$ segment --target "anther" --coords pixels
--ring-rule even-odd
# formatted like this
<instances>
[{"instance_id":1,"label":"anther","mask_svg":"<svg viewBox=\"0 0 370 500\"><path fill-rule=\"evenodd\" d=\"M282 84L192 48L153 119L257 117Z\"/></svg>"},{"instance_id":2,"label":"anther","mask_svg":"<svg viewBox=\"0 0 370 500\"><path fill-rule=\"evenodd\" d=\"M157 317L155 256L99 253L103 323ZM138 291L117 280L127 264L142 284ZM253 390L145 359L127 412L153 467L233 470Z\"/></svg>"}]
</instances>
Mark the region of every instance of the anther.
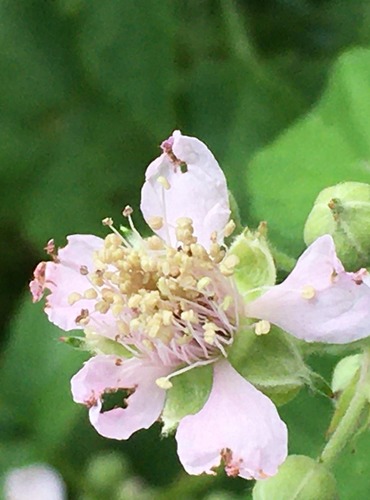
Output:
<instances>
[{"instance_id":1,"label":"anther","mask_svg":"<svg viewBox=\"0 0 370 500\"><path fill-rule=\"evenodd\" d=\"M162 185L164 189L168 190L171 187L169 182L167 178L163 176L159 176L157 179L157 182Z\"/></svg>"},{"instance_id":2,"label":"anther","mask_svg":"<svg viewBox=\"0 0 370 500\"><path fill-rule=\"evenodd\" d=\"M95 289L91 288L84 292L84 298L89 299L96 299L98 294L97 293Z\"/></svg>"},{"instance_id":3,"label":"anther","mask_svg":"<svg viewBox=\"0 0 370 500\"><path fill-rule=\"evenodd\" d=\"M310 285L305 285L301 290L301 296L305 299L309 300L314 298L316 294L316 291L314 287Z\"/></svg>"},{"instance_id":4,"label":"anther","mask_svg":"<svg viewBox=\"0 0 370 500\"><path fill-rule=\"evenodd\" d=\"M107 217L102 220L102 224L109 227L113 226L113 219L109 217Z\"/></svg>"},{"instance_id":5,"label":"anther","mask_svg":"<svg viewBox=\"0 0 370 500\"><path fill-rule=\"evenodd\" d=\"M153 217L149 217L147 222L151 229L155 231L160 229L163 227L164 223L163 217L157 216L151 216Z\"/></svg>"},{"instance_id":6,"label":"anther","mask_svg":"<svg viewBox=\"0 0 370 500\"><path fill-rule=\"evenodd\" d=\"M68 303L69 305L73 305L78 302L78 301L82 299L82 295L81 294L77 292L72 292L68 297Z\"/></svg>"},{"instance_id":7,"label":"anther","mask_svg":"<svg viewBox=\"0 0 370 500\"><path fill-rule=\"evenodd\" d=\"M165 377L161 377L156 380L156 382L157 386L165 390L171 389L173 386L173 384Z\"/></svg>"},{"instance_id":8,"label":"anther","mask_svg":"<svg viewBox=\"0 0 370 500\"><path fill-rule=\"evenodd\" d=\"M225 237L229 237L234 231L236 227L236 226L235 222L231 219L226 225L224 229L224 235Z\"/></svg>"},{"instance_id":9,"label":"anther","mask_svg":"<svg viewBox=\"0 0 370 500\"><path fill-rule=\"evenodd\" d=\"M255 334L259 336L260 335L264 335L268 333L271 329L271 324L266 320L261 320L255 324Z\"/></svg>"},{"instance_id":10,"label":"anther","mask_svg":"<svg viewBox=\"0 0 370 500\"><path fill-rule=\"evenodd\" d=\"M133 212L133 208L130 206L128 205L123 209L122 214L125 217L130 217Z\"/></svg>"}]
</instances>

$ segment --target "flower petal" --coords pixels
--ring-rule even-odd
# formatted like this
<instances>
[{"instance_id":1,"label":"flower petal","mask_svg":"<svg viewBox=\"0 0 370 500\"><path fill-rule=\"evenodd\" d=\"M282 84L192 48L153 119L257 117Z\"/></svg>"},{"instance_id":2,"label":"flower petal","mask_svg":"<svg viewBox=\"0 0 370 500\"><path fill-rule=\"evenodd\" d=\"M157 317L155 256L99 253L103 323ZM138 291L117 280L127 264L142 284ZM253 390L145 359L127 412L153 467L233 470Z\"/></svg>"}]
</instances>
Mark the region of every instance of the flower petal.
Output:
<instances>
[{"instance_id":1,"label":"flower petal","mask_svg":"<svg viewBox=\"0 0 370 500\"><path fill-rule=\"evenodd\" d=\"M357 273L347 273L336 255L333 239L328 235L324 235L316 240L301 256L292 272L284 282L273 287L263 295L247 305L247 312L248 316L270 321L298 338L308 341L317 341L335 343L345 343L357 340L370 335L370 288L366 284L367 272L362 270Z\"/></svg>"},{"instance_id":2,"label":"flower petal","mask_svg":"<svg viewBox=\"0 0 370 500\"><path fill-rule=\"evenodd\" d=\"M178 455L186 471L191 474L214 473L212 469L218 466L223 458L227 474L233 476L237 475L247 479L254 478L258 479L275 474L280 464L285 460L287 453L287 430L285 425L281 420L273 403L264 395L237 373L227 361L219 361L214 368L214 381L210 396L202 410L194 415L189 415L181 420L177 431L176 438L178 445Z\"/></svg>"},{"instance_id":3,"label":"flower petal","mask_svg":"<svg viewBox=\"0 0 370 500\"><path fill-rule=\"evenodd\" d=\"M87 270L91 270L93 265L92 260L94 251L100 248L104 242L102 239L92 235L72 235L67 237L68 244L64 247L59 249L56 261L42 262L36 267L34 274L34 279L30 284L30 288L35 302L41 299L45 289L52 291L46 298L46 310L49 320L64 330L67 331L79 328L75 321L83 309L88 310L92 306L92 301L82 299L72 305L68 303L68 298L72 292L82 293L92 286L85 275L81 273L81 266L86 266Z\"/></svg>"},{"instance_id":4,"label":"flower petal","mask_svg":"<svg viewBox=\"0 0 370 500\"><path fill-rule=\"evenodd\" d=\"M177 219L185 216L193 220L194 234L198 238L198 242L207 248L209 247L211 234L216 231L221 242L222 232L229 218L230 214L227 187L225 177L216 160L205 144L195 138L181 135L180 131L175 131L172 136L162 144L164 153L150 164L146 173L146 179L142 189L141 209L145 219L150 226L151 217L162 217L165 223L163 227L155 232L169 243L175 247L176 243L175 227ZM182 173L181 162L186 164L186 171ZM163 186L163 178L167 181L169 185Z\"/></svg>"},{"instance_id":5,"label":"flower petal","mask_svg":"<svg viewBox=\"0 0 370 500\"><path fill-rule=\"evenodd\" d=\"M107 356L101 355L90 359L78 373L71 379L71 385L74 402L84 404L90 408L89 412L90 422L102 436L113 439L127 439L136 431L143 428L149 428L159 417L162 411L167 391L158 387L155 381L160 377L168 374L168 368L153 365L148 362L137 358L123 359L116 356ZM104 395L121 391L127 391L126 396L122 396L122 404L125 400L125 407L115 407L109 410L104 410L103 405Z\"/></svg>"}]
</instances>

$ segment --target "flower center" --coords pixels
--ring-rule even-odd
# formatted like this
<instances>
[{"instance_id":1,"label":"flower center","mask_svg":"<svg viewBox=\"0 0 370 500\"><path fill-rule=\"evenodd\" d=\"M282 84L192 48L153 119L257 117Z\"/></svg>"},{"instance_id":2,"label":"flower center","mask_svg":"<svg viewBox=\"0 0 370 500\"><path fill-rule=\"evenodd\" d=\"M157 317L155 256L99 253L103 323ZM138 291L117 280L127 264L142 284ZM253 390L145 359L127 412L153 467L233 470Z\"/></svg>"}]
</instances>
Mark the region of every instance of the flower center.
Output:
<instances>
[{"instance_id":1,"label":"flower center","mask_svg":"<svg viewBox=\"0 0 370 500\"><path fill-rule=\"evenodd\" d=\"M238 312L240 308L240 299L232 278L233 271L238 262L237 256L227 254L226 248L217 243L217 235L213 235L209 251L199 244L193 233L192 221L188 217L177 220L176 233L178 245L175 249L156 236L143 239L137 234L137 241L133 245L116 231L105 238L103 247L94 254L94 270L81 269L81 273L86 274L92 286L81 295L72 293L68 298L71 305L82 298L94 301L94 311L85 310L76 320L87 326L86 333L91 334L97 320L93 311L105 314L113 319L115 333L114 340L122 344L137 356L143 353L150 356L159 356L163 364L176 365L179 361L191 364L200 360L210 360L226 354L225 347L231 344L238 325ZM151 225L157 228L161 221L156 220Z\"/></svg>"}]
</instances>

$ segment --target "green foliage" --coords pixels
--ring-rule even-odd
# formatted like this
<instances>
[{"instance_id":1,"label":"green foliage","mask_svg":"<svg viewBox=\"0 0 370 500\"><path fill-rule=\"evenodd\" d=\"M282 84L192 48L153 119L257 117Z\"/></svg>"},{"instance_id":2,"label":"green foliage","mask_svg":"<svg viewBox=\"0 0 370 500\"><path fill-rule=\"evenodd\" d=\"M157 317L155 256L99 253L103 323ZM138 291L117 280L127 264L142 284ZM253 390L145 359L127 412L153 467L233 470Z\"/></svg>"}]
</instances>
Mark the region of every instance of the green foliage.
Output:
<instances>
[{"instance_id":1,"label":"green foliage","mask_svg":"<svg viewBox=\"0 0 370 500\"><path fill-rule=\"evenodd\" d=\"M318 193L326 187L347 180L366 182L369 178L368 159L370 152L369 132L370 132L368 89L370 82L370 49L354 49L340 57L333 69L328 86L318 105L303 119L290 128L273 144L256 155L250 164L247 173L247 181L250 193L250 204L252 216L256 219L268 220L271 229L270 236L287 251L298 253L303 245L302 239L304 222ZM291 180L287 187L287 179Z\"/></svg>"}]
</instances>

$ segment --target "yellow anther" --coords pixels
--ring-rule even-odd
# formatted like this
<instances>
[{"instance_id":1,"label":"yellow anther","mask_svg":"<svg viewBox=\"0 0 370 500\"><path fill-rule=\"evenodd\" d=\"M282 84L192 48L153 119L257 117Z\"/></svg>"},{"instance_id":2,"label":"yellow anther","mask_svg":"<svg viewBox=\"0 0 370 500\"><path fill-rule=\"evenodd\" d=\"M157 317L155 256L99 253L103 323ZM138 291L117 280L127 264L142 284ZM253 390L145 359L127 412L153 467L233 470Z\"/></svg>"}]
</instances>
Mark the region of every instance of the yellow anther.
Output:
<instances>
[{"instance_id":1,"label":"yellow anther","mask_svg":"<svg viewBox=\"0 0 370 500\"><path fill-rule=\"evenodd\" d=\"M143 346L147 349L151 351L155 350L154 349L153 341L152 343L150 340L146 339L145 338L142 342Z\"/></svg>"},{"instance_id":2,"label":"yellow anther","mask_svg":"<svg viewBox=\"0 0 370 500\"><path fill-rule=\"evenodd\" d=\"M167 310L163 310L162 313L162 317L163 325L165 326L169 326L172 324L172 320L173 316L172 311Z\"/></svg>"},{"instance_id":3,"label":"yellow anther","mask_svg":"<svg viewBox=\"0 0 370 500\"><path fill-rule=\"evenodd\" d=\"M216 332L218 328L216 324L212 322L209 322L204 324L204 339L208 344L213 345L216 337Z\"/></svg>"},{"instance_id":4,"label":"yellow anther","mask_svg":"<svg viewBox=\"0 0 370 500\"><path fill-rule=\"evenodd\" d=\"M159 267L161 268L163 275L168 276L169 276L170 272L170 265L168 261L166 260L161 263L160 263Z\"/></svg>"},{"instance_id":5,"label":"yellow anther","mask_svg":"<svg viewBox=\"0 0 370 500\"><path fill-rule=\"evenodd\" d=\"M110 304L107 302L103 300L104 301L100 301L95 304L95 310L103 314L107 313L110 308Z\"/></svg>"},{"instance_id":6,"label":"yellow anther","mask_svg":"<svg viewBox=\"0 0 370 500\"><path fill-rule=\"evenodd\" d=\"M211 234L210 238L212 243L216 243L217 241L217 231L213 231Z\"/></svg>"},{"instance_id":7,"label":"yellow anther","mask_svg":"<svg viewBox=\"0 0 370 500\"><path fill-rule=\"evenodd\" d=\"M140 320L137 318L135 318L130 321L130 330L134 330L132 331L138 330L142 328L142 324Z\"/></svg>"},{"instance_id":8,"label":"yellow anther","mask_svg":"<svg viewBox=\"0 0 370 500\"><path fill-rule=\"evenodd\" d=\"M301 296L305 299L309 300L315 297L316 293L316 291L314 287L310 285L305 285L301 290Z\"/></svg>"},{"instance_id":9,"label":"yellow anther","mask_svg":"<svg viewBox=\"0 0 370 500\"><path fill-rule=\"evenodd\" d=\"M169 182L167 178L163 176L159 176L157 179L157 182L162 185L164 189L168 190L171 187Z\"/></svg>"},{"instance_id":10,"label":"yellow anther","mask_svg":"<svg viewBox=\"0 0 370 500\"><path fill-rule=\"evenodd\" d=\"M229 309L233 302L233 300L232 296L228 295L227 294L221 304L221 306L222 310L227 311Z\"/></svg>"},{"instance_id":11,"label":"yellow anther","mask_svg":"<svg viewBox=\"0 0 370 500\"><path fill-rule=\"evenodd\" d=\"M181 314L181 319L188 322L192 323L196 323L198 322L198 318L195 312L191 309L184 311Z\"/></svg>"},{"instance_id":12,"label":"yellow anther","mask_svg":"<svg viewBox=\"0 0 370 500\"><path fill-rule=\"evenodd\" d=\"M163 296L167 297L171 295L171 292L166 279L162 277L158 280L157 285L158 289Z\"/></svg>"},{"instance_id":13,"label":"yellow anther","mask_svg":"<svg viewBox=\"0 0 370 500\"><path fill-rule=\"evenodd\" d=\"M161 377L156 380L156 385L162 389L167 390L173 387L173 385L168 378L164 377Z\"/></svg>"},{"instance_id":14,"label":"yellow anther","mask_svg":"<svg viewBox=\"0 0 370 500\"><path fill-rule=\"evenodd\" d=\"M114 295L115 295L113 291L109 289L105 288L101 291L104 301L105 301L110 304L112 304L114 300Z\"/></svg>"},{"instance_id":15,"label":"yellow anther","mask_svg":"<svg viewBox=\"0 0 370 500\"><path fill-rule=\"evenodd\" d=\"M72 292L68 297L68 303L69 305L73 305L82 299L82 295L81 294L77 292Z\"/></svg>"},{"instance_id":16,"label":"yellow anther","mask_svg":"<svg viewBox=\"0 0 370 500\"><path fill-rule=\"evenodd\" d=\"M89 299L96 299L98 295L95 289L91 288L84 292L84 298Z\"/></svg>"},{"instance_id":17,"label":"yellow anther","mask_svg":"<svg viewBox=\"0 0 370 500\"><path fill-rule=\"evenodd\" d=\"M185 229L186 228L192 227L193 223L192 219L188 217L181 217L176 220L176 225L177 227Z\"/></svg>"},{"instance_id":18,"label":"yellow anther","mask_svg":"<svg viewBox=\"0 0 370 500\"><path fill-rule=\"evenodd\" d=\"M197 243L195 244L191 244L190 247L191 252L193 256L198 258L202 260L209 261L209 257L207 252L203 246Z\"/></svg>"},{"instance_id":19,"label":"yellow anther","mask_svg":"<svg viewBox=\"0 0 370 500\"><path fill-rule=\"evenodd\" d=\"M131 296L128 301L128 307L131 308L138 308L143 299L141 295L137 294L136 294L132 296Z\"/></svg>"},{"instance_id":20,"label":"yellow anther","mask_svg":"<svg viewBox=\"0 0 370 500\"><path fill-rule=\"evenodd\" d=\"M185 290L196 286L196 281L194 277L190 275L182 275L178 280L179 283L181 287L185 289Z\"/></svg>"},{"instance_id":21,"label":"yellow anther","mask_svg":"<svg viewBox=\"0 0 370 500\"><path fill-rule=\"evenodd\" d=\"M204 276L198 281L197 285L197 289L200 291L204 290L207 286L208 287L211 282L211 279L208 277Z\"/></svg>"},{"instance_id":22,"label":"yellow anther","mask_svg":"<svg viewBox=\"0 0 370 500\"><path fill-rule=\"evenodd\" d=\"M271 328L271 325L269 321L265 320L261 320L255 324L255 334L258 335L264 335L270 332Z\"/></svg>"},{"instance_id":23,"label":"yellow anther","mask_svg":"<svg viewBox=\"0 0 370 500\"><path fill-rule=\"evenodd\" d=\"M163 217L159 216L152 216L147 219L148 224L152 230L158 230L162 228L164 224L164 222Z\"/></svg>"},{"instance_id":24,"label":"yellow anther","mask_svg":"<svg viewBox=\"0 0 370 500\"><path fill-rule=\"evenodd\" d=\"M125 252L123 248L121 247L117 247L119 248L115 248L111 253L111 261L115 262L124 259L125 255Z\"/></svg>"},{"instance_id":25,"label":"yellow anther","mask_svg":"<svg viewBox=\"0 0 370 500\"><path fill-rule=\"evenodd\" d=\"M110 234L105 237L104 244L106 247L113 246L120 246L122 242L122 240L117 234L111 233L113 234Z\"/></svg>"},{"instance_id":26,"label":"yellow anther","mask_svg":"<svg viewBox=\"0 0 370 500\"><path fill-rule=\"evenodd\" d=\"M160 250L164 248L164 243L162 239L157 236L152 236L146 239L146 241L147 245L149 250Z\"/></svg>"},{"instance_id":27,"label":"yellow anther","mask_svg":"<svg viewBox=\"0 0 370 500\"><path fill-rule=\"evenodd\" d=\"M239 262L239 258L235 255L228 255L228 256L224 258L220 265L220 272L226 276L230 276L233 274L235 266L237 266Z\"/></svg>"},{"instance_id":28,"label":"yellow anther","mask_svg":"<svg viewBox=\"0 0 370 500\"><path fill-rule=\"evenodd\" d=\"M231 219L226 225L224 229L224 235L225 237L229 237L234 231L236 227L236 226L235 222Z\"/></svg>"},{"instance_id":29,"label":"yellow anther","mask_svg":"<svg viewBox=\"0 0 370 500\"><path fill-rule=\"evenodd\" d=\"M116 324L120 333L124 335L128 335L130 332L130 330L129 325L125 322L121 320L117 321L116 320Z\"/></svg>"},{"instance_id":30,"label":"yellow anther","mask_svg":"<svg viewBox=\"0 0 370 500\"><path fill-rule=\"evenodd\" d=\"M104 285L104 281L100 273L94 273L89 276L89 277L92 284L99 287Z\"/></svg>"},{"instance_id":31,"label":"yellow anther","mask_svg":"<svg viewBox=\"0 0 370 500\"><path fill-rule=\"evenodd\" d=\"M111 307L112 314L115 316L119 316L123 311L124 307L122 304L113 304Z\"/></svg>"}]
</instances>

